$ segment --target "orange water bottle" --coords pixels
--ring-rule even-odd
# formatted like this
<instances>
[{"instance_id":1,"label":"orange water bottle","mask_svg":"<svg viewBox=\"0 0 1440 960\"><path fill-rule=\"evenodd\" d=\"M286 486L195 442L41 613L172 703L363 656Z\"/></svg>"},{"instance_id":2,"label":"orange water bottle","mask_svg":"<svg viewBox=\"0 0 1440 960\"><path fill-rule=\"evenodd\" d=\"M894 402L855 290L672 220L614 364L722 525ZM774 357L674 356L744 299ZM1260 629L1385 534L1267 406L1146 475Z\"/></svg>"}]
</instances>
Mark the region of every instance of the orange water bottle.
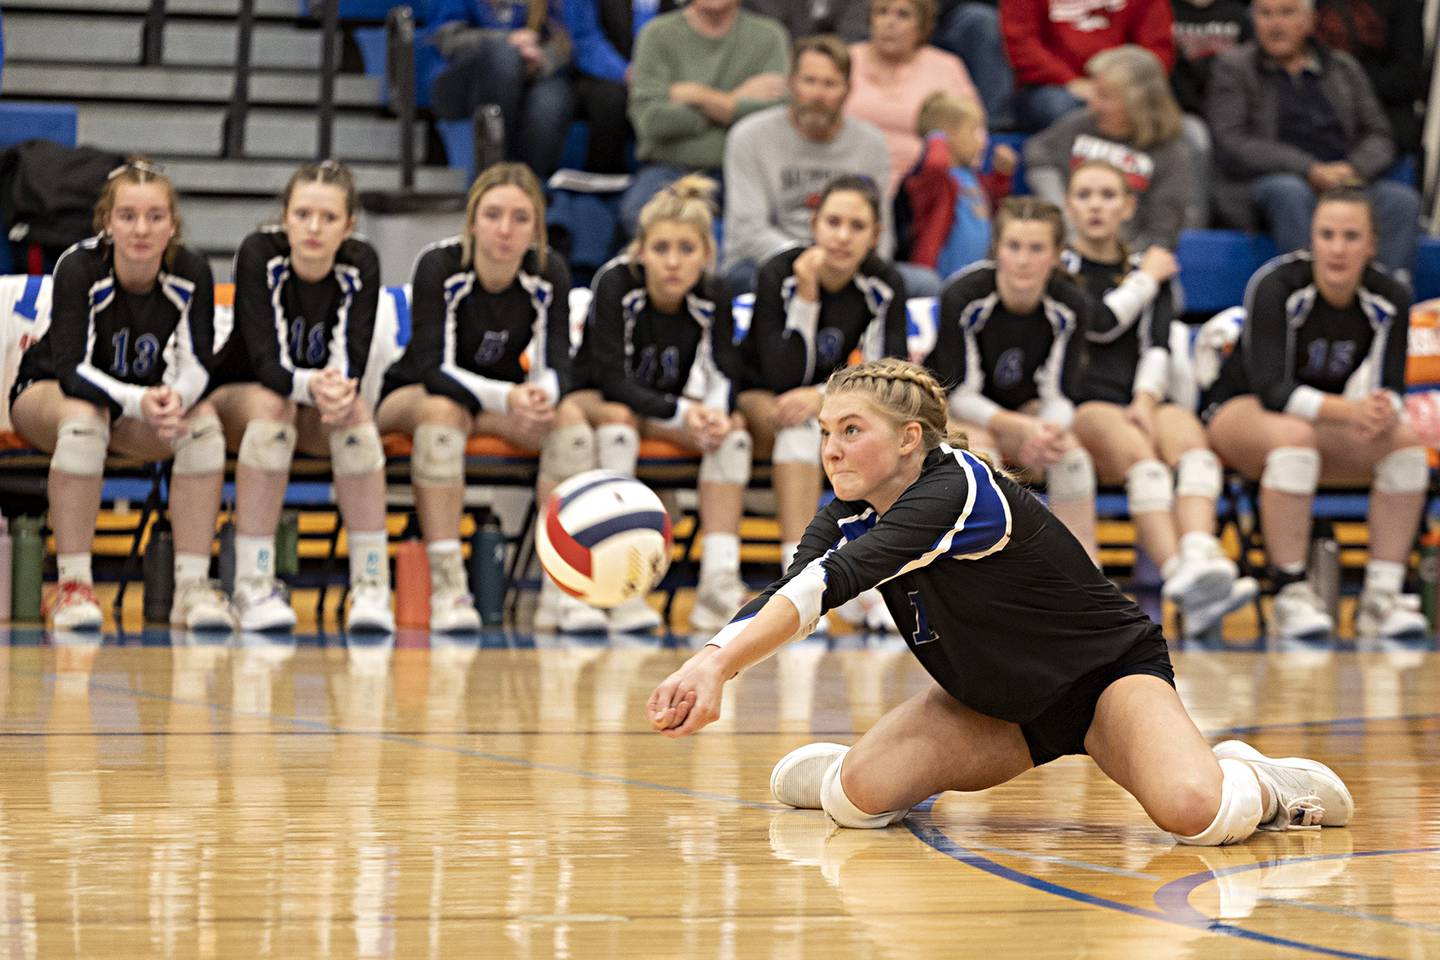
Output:
<instances>
[{"instance_id":1,"label":"orange water bottle","mask_svg":"<svg viewBox=\"0 0 1440 960\"><path fill-rule=\"evenodd\" d=\"M412 515L402 536L396 547L395 580L395 610L397 627L426 629L429 625L430 572L425 544L421 537L416 518Z\"/></svg>"}]
</instances>

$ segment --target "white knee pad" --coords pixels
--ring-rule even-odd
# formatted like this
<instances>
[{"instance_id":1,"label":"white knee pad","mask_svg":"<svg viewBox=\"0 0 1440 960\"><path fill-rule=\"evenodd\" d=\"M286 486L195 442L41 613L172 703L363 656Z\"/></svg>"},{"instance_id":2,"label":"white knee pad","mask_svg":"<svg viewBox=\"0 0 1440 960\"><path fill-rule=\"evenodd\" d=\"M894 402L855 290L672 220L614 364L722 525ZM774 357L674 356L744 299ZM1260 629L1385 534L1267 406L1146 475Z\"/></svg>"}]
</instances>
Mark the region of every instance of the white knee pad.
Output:
<instances>
[{"instance_id":1,"label":"white knee pad","mask_svg":"<svg viewBox=\"0 0 1440 960\"><path fill-rule=\"evenodd\" d=\"M1129 513L1133 514L1168 512L1173 508L1174 497L1172 476L1168 468L1159 460L1151 458L1139 461L1131 466L1126 473L1126 489Z\"/></svg>"},{"instance_id":2,"label":"white knee pad","mask_svg":"<svg viewBox=\"0 0 1440 960\"><path fill-rule=\"evenodd\" d=\"M820 463L821 440L818 421L812 418L798 425L780 429L776 432L771 460L773 464L792 463L815 465Z\"/></svg>"},{"instance_id":3,"label":"white knee pad","mask_svg":"<svg viewBox=\"0 0 1440 960\"><path fill-rule=\"evenodd\" d=\"M556 428L547 435L542 448L539 464L540 477L545 481L558 482L596 467L596 440L594 431L586 424L575 424Z\"/></svg>"},{"instance_id":4,"label":"white knee pad","mask_svg":"<svg viewBox=\"0 0 1440 960\"><path fill-rule=\"evenodd\" d=\"M106 421L92 415L69 418L58 425L57 439L51 463L53 468L74 476L98 476L103 474L105 459L110 437L110 430Z\"/></svg>"},{"instance_id":5,"label":"white knee pad","mask_svg":"<svg viewBox=\"0 0 1440 960\"><path fill-rule=\"evenodd\" d=\"M743 487L749 483L752 463L752 441L747 431L735 430L725 436L717 449L702 456L699 472L699 482L706 483L731 484Z\"/></svg>"},{"instance_id":6,"label":"white knee pad","mask_svg":"<svg viewBox=\"0 0 1440 960\"><path fill-rule=\"evenodd\" d=\"M193 419L188 429L173 441L174 456L171 470L174 475L198 475L221 473L225 466L225 447L223 431L220 421L216 416L210 415Z\"/></svg>"},{"instance_id":7,"label":"white knee pad","mask_svg":"<svg viewBox=\"0 0 1440 960\"><path fill-rule=\"evenodd\" d=\"M1212 823L1202 832L1193 836L1171 835L1181 844L1201 846L1216 846L1241 842L1254 833L1263 813L1263 803L1260 785L1255 773L1244 761L1227 758L1219 760L1223 776L1222 795L1219 809Z\"/></svg>"},{"instance_id":8,"label":"white knee pad","mask_svg":"<svg viewBox=\"0 0 1440 960\"><path fill-rule=\"evenodd\" d=\"M857 829L877 829L887 827L902 820L909 812L908 808L872 814L859 810L846 794L841 783L841 773L844 761L843 759L830 765L822 778L821 801L823 810L838 826Z\"/></svg>"},{"instance_id":9,"label":"white knee pad","mask_svg":"<svg viewBox=\"0 0 1440 960\"><path fill-rule=\"evenodd\" d=\"M1087 451L1079 447L1074 447L1046 471L1047 491L1052 502L1082 501L1095 497L1096 481L1093 461Z\"/></svg>"},{"instance_id":10,"label":"white knee pad","mask_svg":"<svg viewBox=\"0 0 1440 960\"><path fill-rule=\"evenodd\" d=\"M272 420L256 419L247 425L243 435L238 454L238 463L259 470L274 473L289 473L297 436L296 428L292 424Z\"/></svg>"},{"instance_id":11,"label":"white knee pad","mask_svg":"<svg viewBox=\"0 0 1440 960\"><path fill-rule=\"evenodd\" d=\"M1374 478L1374 487L1378 492L1400 494L1421 492L1427 489L1429 481L1429 468L1426 448L1419 446L1413 446L1392 451L1376 463Z\"/></svg>"},{"instance_id":12,"label":"white knee pad","mask_svg":"<svg viewBox=\"0 0 1440 960\"><path fill-rule=\"evenodd\" d=\"M413 482L424 485L443 486L459 483L463 480L466 434L462 430L446 425L425 423L416 427L412 440L411 472Z\"/></svg>"},{"instance_id":13,"label":"white knee pad","mask_svg":"<svg viewBox=\"0 0 1440 960\"><path fill-rule=\"evenodd\" d=\"M637 430L632 426L625 424L603 424L594 429L596 459L599 467L629 476L634 476L638 459L639 439Z\"/></svg>"},{"instance_id":14,"label":"white knee pad","mask_svg":"<svg viewBox=\"0 0 1440 960\"><path fill-rule=\"evenodd\" d=\"M1209 449L1202 448L1188 451L1181 455L1177 464L1175 476L1175 492L1177 496L1197 496L1215 500L1221 494L1223 478L1221 465L1217 456Z\"/></svg>"},{"instance_id":15,"label":"white knee pad","mask_svg":"<svg viewBox=\"0 0 1440 960\"><path fill-rule=\"evenodd\" d=\"M383 469L386 461L377 426L371 422L333 430L329 435L332 474L336 477L362 475Z\"/></svg>"},{"instance_id":16,"label":"white knee pad","mask_svg":"<svg viewBox=\"0 0 1440 960\"><path fill-rule=\"evenodd\" d=\"M1267 454L1260 482L1263 488L1299 495L1311 495L1317 489L1321 465L1321 459L1318 451L1312 448L1298 447L1276 447Z\"/></svg>"}]
</instances>

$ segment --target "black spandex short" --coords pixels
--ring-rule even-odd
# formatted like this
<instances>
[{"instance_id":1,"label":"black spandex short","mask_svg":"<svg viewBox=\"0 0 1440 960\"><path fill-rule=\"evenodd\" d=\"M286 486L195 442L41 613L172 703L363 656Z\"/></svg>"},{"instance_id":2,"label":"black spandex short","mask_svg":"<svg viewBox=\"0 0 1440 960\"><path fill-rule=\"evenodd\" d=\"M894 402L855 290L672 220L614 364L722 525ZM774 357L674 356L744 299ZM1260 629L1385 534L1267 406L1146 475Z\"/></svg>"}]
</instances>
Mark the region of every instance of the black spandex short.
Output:
<instances>
[{"instance_id":1,"label":"black spandex short","mask_svg":"<svg viewBox=\"0 0 1440 960\"><path fill-rule=\"evenodd\" d=\"M1153 636L1135 645L1119 660L1094 671L1074 682L1058 700L1032 721L1020 725L1034 764L1039 766L1065 755L1086 754L1084 740L1093 719L1095 708L1102 693L1113 682L1129 675L1154 675L1174 687L1174 673L1163 636L1157 630Z\"/></svg>"}]
</instances>

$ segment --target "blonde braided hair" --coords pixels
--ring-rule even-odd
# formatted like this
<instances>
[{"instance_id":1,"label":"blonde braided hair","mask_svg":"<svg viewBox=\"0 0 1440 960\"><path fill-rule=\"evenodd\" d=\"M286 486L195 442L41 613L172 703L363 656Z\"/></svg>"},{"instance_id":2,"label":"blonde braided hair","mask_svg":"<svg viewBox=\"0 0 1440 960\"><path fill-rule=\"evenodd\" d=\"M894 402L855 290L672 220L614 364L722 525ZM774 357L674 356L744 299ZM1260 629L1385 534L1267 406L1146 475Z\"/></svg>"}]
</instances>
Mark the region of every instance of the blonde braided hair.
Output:
<instances>
[{"instance_id":1,"label":"blonde braided hair","mask_svg":"<svg viewBox=\"0 0 1440 960\"><path fill-rule=\"evenodd\" d=\"M927 452L945 443L957 448L969 450L968 439L963 431L949 429L947 415L948 405L945 391L931 373L922 366L897 358L882 358L839 370L830 376L825 387L826 397L847 392L861 393L879 413L898 425L916 421L922 432L922 444Z\"/></svg>"}]
</instances>

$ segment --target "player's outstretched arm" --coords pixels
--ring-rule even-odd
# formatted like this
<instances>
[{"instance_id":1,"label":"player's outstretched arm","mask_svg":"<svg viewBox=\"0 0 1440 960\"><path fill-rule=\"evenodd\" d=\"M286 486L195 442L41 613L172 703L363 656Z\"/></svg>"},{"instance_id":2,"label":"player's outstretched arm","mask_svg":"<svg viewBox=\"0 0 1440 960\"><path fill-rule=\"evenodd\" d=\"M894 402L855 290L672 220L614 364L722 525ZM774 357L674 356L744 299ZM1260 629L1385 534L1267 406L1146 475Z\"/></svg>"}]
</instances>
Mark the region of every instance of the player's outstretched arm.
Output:
<instances>
[{"instance_id":1,"label":"player's outstretched arm","mask_svg":"<svg viewBox=\"0 0 1440 960\"><path fill-rule=\"evenodd\" d=\"M654 730L668 737L675 738L691 735L719 718L723 685L743 669L766 658L800 631L800 622L796 607L788 598L774 596L723 646L707 644L657 687L647 702L647 716Z\"/></svg>"}]
</instances>

